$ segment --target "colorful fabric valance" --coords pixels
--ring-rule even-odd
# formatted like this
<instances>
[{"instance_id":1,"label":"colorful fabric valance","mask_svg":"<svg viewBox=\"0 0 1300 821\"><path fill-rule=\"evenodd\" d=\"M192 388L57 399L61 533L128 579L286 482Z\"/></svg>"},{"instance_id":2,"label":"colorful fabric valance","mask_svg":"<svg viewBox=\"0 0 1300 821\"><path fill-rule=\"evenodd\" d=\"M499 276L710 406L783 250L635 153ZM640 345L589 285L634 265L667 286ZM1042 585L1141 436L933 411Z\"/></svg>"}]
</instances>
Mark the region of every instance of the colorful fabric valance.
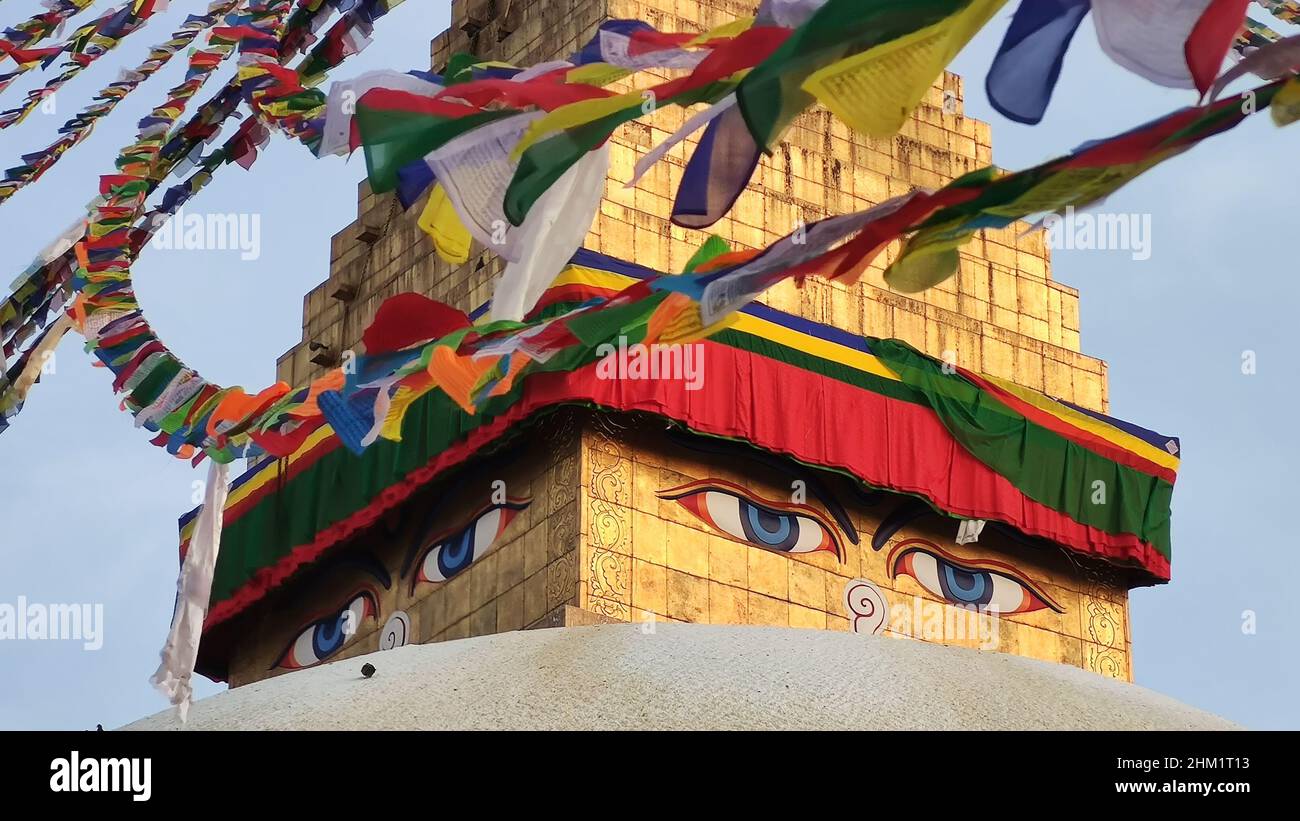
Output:
<instances>
[{"instance_id":1,"label":"colorful fabric valance","mask_svg":"<svg viewBox=\"0 0 1300 821\"><path fill-rule=\"evenodd\" d=\"M405 415L400 443L382 439L355 456L328 426L319 429L288 459L266 462L234 483L225 510L225 529L208 618L209 627L231 618L429 483L549 411L568 405L657 414L703 434L741 441L855 478L871 487L917 495L951 516L1003 522L1086 555L1136 570L1140 582L1167 582L1170 571L1170 502L1179 462L1179 441L1063 403L1016 385L940 364L897 340L872 340L754 303L743 310L733 324L703 341L706 379L702 391L671 380L604 380L595 378L595 359L574 369L534 374L469 414L441 390L420 397ZM537 311L558 314L591 299L607 298L660 273L583 250L545 294ZM194 515L181 520L182 554L187 547ZM779 406L764 399L778 393L786 399Z\"/></svg>"}]
</instances>

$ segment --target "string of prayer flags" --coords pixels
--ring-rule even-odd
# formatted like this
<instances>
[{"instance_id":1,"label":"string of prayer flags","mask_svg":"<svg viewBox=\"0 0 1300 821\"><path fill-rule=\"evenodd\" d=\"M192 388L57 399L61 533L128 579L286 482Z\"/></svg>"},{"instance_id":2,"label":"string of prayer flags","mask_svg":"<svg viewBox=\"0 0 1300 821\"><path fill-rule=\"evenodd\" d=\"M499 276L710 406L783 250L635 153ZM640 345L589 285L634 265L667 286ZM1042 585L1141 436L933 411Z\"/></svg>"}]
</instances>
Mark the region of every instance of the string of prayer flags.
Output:
<instances>
[{"instance_id":1,"label":"string of prayer flags","mask_svg":"<svg viewBox=\"0 0 1300 821\"><path fill-rule=\"evenodd\" d=\"M314 85L324 78L328 71L350 56L360 53L370 42L375 22L403 3L405 0L331 0L344 13L326 32L311 50L308 56L297 68L304 85Z\"/></svg>"},{"instance_id":2,"label":"string of prayer flags","mask_svg":"<svg viewBox=\"0 0 1300 821\"><path fill-rule=\"evenodd\" d=\"M1248 74L1267 80L1278 79L1300 69L1300 35L1290 37L1267 43L1257 48L1253 48L1217 80L1209 95L1211 101L1216 100L1232 82ZM1279 102L1275 98L1274 105Z\"/></svg>"},{"instance_id":3,"label":"string of prayer flags","mask_svg":"<svg viewBox=\"0 0 1300 821\"><path fill-rule=\"evenodd\" d=\"M86 222L79 221L40 255L14 283L14 297L4 303L6 343L5 358L13 357L21 343L45 327L46 317L59 309L70 294L73 271L89 266L90 257L103 257L103 250L85 251L82 241L88 237ZM177 128L158 154L146 189L150 192L199 150L203 141L210 139L233 114L241 98L242 83L236 77L199 109L184 126ZM166 192L160 205L142 219L139 228L131 229L128 236L132 254L137 254L152 235L166 224L167 219L211 180L213 171L226 161L226 151L221 150L199 162L199 171ZM328 18L334 3L302 5L286 30L287 37L291 27L318 29L322 18ZM212 51L204 51L193 56L192 66L216 67ZM85 323L92 332L107 323L92 315ZM30 295L37 292L52 294L43 302L35 301ZM246 15L228 18L231 24L247 22L250 18ZM0 388L0 404L12 409L14 403L6 401L4 390ZM283 48L279 59L284 62L293 55ZM187 74L187 80L193 84L197 78ZM177 455L178 449L169 447L169 451Z\"/></svg>"},{"instance_id":4,"label":"string of prayer flags","mask_svg":"<svg viewBox=\"0 0 1300 821\"><path fill-rule=\"evenodd\" d=\"M43 0L42 5L48 10L3 31L0 35L0 57L9 56L20 66L30 66L43 61L62 51L62 46L55 49L35 49L38 44L61 29L67 21L93 4L94 0ZM21 71L10 74L0 75L0 91L4 90Z\"/></svg>"},{"instance_id":5,"label":"string of prayer flags","mask_svg":"<svg viewBox=\"0 0 1300 821\"><path fill-rule=\"evenodd\" d=\"M160 434L154 441L178 457L207 456L222 464L244 454L256 439L274 440L276 435L251 431L251 421L287 399L288 386L276 386L254 397L209 384L180 361L153 335L135 300L130 281L130 265L157 222L146 220L138 230L127 229L139 215L149 191L157 184L153 165L169 151L168 125L177 120L204 77L220 63L201 52L193 55L185 84L169 92L167 104L142 121L139 141L122 152L118 174L104 177L100 186L104 196L88 229L90 251L77 279L79 316L93 353L116 374L114 389L125 393L124 406L135 415L137 424ZM300 138L320 133L300 123L302 116L324 114L325 95L315 94L309 106L289 105L281 109L285 100L305 94L296 73L277 70L282 27L289 0L265 0L251 5L250 14L238 20L239 25L215 28L211 40L227 51L239 44L238 92L277 127ZM239 161L237 138L260 142L266 126L256 121L257 130L242 128L220 151L220 162ZM179 197L163 197L173 205L205 183L215 165L206 157L193 189L183 190ZM166 162L175 163L186 155L183 142ZM229 94L217 97L224 108ZM371 4L378 9L393 4Z\"/></svg>"},{"instance_id":6,"label":"string of prayer flags","mask_svg":"<svg viewBox=\"0 0 1300 821\"><path fill-rule=\"evenodd\" d=\"M25 102L19 107L0 113L0 130L21 122L34 110L87 67L104 55L117 47L127 36L143 27L152 16L162 8L157 0L134 0L118 9L111 10L78 31L65 46L69 59L63 71L40 88L28 92Z\"/></svg>"},{"instance_id":7,"label":"string of prayer flags","mask_svg":"<svg viewBox=\"0 0 1300 821\"><path fill-rule=\"evenodd\" d=\"M1233 52L1236 59L1240 60L1253 51L1283 39L1281 35L1272 29L1248 17L1242 31L1234 43Z\"/></svg>"},{"instance_id":8,"label":"string of prayer flags","mask_svg":"<svg viewBox=\"0 0 1300 821\"><path fill-rule=\"evenodd\" d=\"M110 114L117 104L168 63L175 55L188 46L203 32L215 25L219 17L232 11L240 0L214 0L205 15L193 15L187 18L182 25L167 41L152 48L145 61L133 69L123 69L117 80L99 92L94 98L95 102L64 123L59 129L61 137L41 151L23 156L24 165L8 169L0 183L0 205L19 190L38 179L58 162L65 153L89 136L98 120Z\"/></svg>"},{"instance_id":9,"label":"string of prayer flags","mask_svg":"<svg viewBox=\"0 0 1300 821\"><path fill-rule=\"evenodd\" d=\"M1068 207L1080 208L1101 200L1158 164L1185 151L1208 137L1230 130L1256 112L1268 108L1285 81L1277 81L1253 90L1255 107L1242 106L1239 100L1228 99L1205 106L1184 109L1108 140L1090 143L1070 155L1021 172L986 181L964 177L951 184L948 189L978 187L978 195L959 205L941 209L919 225L898 259L885 271L885 281L898 290L918 293L956 274L957 250L979 229L1004 227L1031 215L1059 212Z\"/></svg>"},{"instance_id":10,"label":"string of prayer flags","mask_svg":"<svg viewBox=\"0 0 1300 821\"><path fill-rule=\"evenodd\" d=\"M1279 20L1292 24L1300 25L1300 3L1295 0L1254 0L1257 4Z\"/></svg>"}]
</instances>

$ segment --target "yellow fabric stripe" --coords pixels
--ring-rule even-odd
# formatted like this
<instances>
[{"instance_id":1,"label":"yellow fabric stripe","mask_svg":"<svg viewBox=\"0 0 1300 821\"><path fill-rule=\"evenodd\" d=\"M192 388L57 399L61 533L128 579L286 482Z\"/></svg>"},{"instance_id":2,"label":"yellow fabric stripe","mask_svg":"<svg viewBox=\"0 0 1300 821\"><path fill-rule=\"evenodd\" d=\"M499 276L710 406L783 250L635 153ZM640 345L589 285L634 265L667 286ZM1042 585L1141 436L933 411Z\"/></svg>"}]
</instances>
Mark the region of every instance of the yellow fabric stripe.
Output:
<instances>
[{"instance_id":1,"label":"yellow fabric stripe","mask_svg":"<svg viewBox=\"0 0 1300 821\"><path fill-rule=\"evenodd\" d=\"M1078 429L1098 436L1116 445L1143 457L1158 465L1176 470L1180 464L1179 457L1111 425L1061 404L1042 394L1004 379L982 375L985 379L1025 402L1056 417Z\"/></svg>"},{"instance_id":2,"label":"yellow fabric stripe","mask_svg":"<svg viewBox=\"0 0 1300 821\"><path fill-rule=\"evenodd\" d=\"M326 424L311 435L300 449L285 460L278 460L266 467L253 478L229 493L224 509L228 511L271 482L279 480L282 470L286 470L302 459L315 448L334 434L332 427ZM181 537L182 543L188 542L197 521L196 516L181 529Z\"/></svg>"}]
</instances>

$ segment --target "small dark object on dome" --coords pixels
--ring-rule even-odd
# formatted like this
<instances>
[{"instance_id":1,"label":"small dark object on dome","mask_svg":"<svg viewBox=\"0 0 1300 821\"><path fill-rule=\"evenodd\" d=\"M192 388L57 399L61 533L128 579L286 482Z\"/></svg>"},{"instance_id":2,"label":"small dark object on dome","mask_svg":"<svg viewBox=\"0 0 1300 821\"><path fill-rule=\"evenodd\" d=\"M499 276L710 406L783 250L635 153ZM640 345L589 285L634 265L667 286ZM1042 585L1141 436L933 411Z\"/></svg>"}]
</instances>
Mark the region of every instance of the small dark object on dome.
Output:
<instances>
[{"instance_id":1,"label":"small dark object on dome","mask_svg":"<svg viewBox=\"0 0 1300 821\"><path fill-rule=\"evenodd\" d=\"M376 673L376 668L371 663L367 663L362 666L361 672L364 677L368 679L372 677Z\"/></svg>"}]
</instances>

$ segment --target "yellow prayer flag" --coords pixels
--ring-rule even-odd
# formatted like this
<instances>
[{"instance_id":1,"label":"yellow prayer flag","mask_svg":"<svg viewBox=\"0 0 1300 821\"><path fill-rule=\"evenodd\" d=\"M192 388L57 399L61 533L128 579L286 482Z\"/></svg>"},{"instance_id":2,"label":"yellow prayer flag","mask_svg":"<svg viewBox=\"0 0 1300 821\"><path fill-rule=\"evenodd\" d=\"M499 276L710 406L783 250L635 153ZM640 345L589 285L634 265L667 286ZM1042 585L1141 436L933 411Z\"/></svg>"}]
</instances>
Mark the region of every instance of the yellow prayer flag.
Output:
<instances>
[{"instance_id":1,"label":"yellow prayer flag","mask_svg":"<svg viewBox=\"0 0 1300 821\"><path fill-rule=\"evenodd\" d=\"M518 160L528 148L547 135L593 122L623 110L630 106L649 101L640 90L607 98L583 100L560 107L533 122L521 139L511 158Z\"/></svg>"},{"instance_id":2,"label":"yellow prayer flag","mask_svg":"<svg viewBox=\"0 0 1300 821\"><path fill-rule=\"evenodd\" d=\"M461 220L442 185L438 184L434 188L425 207L418 220L418 226L430 237L439 256L449 264L462 264L468 261L472 243L472 236Z\"/></svg>"},{"instance_id":3,"label":"yellow prayer flag","mask_svg":"<svg viewBox=\"0 0 1300 821\"><path fill-rule=\"evenodd\" d=\"M1293 77L1274 95L1271 107L1271 114L1275 123L1278 127L1289 125L1300 119L1300 79Z\"/></svg>"},{"instance_id":4,"label":"yellow prayer flag","mask_svg":"<svg viewBox=\"0 0 1300 821\"><path fill-rule=\"evenodd\" d=\"M752 28L755 22L755 17L742 17L718 26L700 35L688 43L688 47L700 45L714 40L735 38Z\"/></svg>"},{"instance_id":5,"label":"yellow prayer flag","mask_svg":"<svg viewBox=\"0 0 1300 821\"><path fill-rule=\"evenodd\" d=\"M937 78L957 54L1007 1L1003 0L972 0L965 8L938 23L832 64L808 77L802 87L856 131L878 138L892 137L901 129Z\"/></svg>"}]
</instances>

